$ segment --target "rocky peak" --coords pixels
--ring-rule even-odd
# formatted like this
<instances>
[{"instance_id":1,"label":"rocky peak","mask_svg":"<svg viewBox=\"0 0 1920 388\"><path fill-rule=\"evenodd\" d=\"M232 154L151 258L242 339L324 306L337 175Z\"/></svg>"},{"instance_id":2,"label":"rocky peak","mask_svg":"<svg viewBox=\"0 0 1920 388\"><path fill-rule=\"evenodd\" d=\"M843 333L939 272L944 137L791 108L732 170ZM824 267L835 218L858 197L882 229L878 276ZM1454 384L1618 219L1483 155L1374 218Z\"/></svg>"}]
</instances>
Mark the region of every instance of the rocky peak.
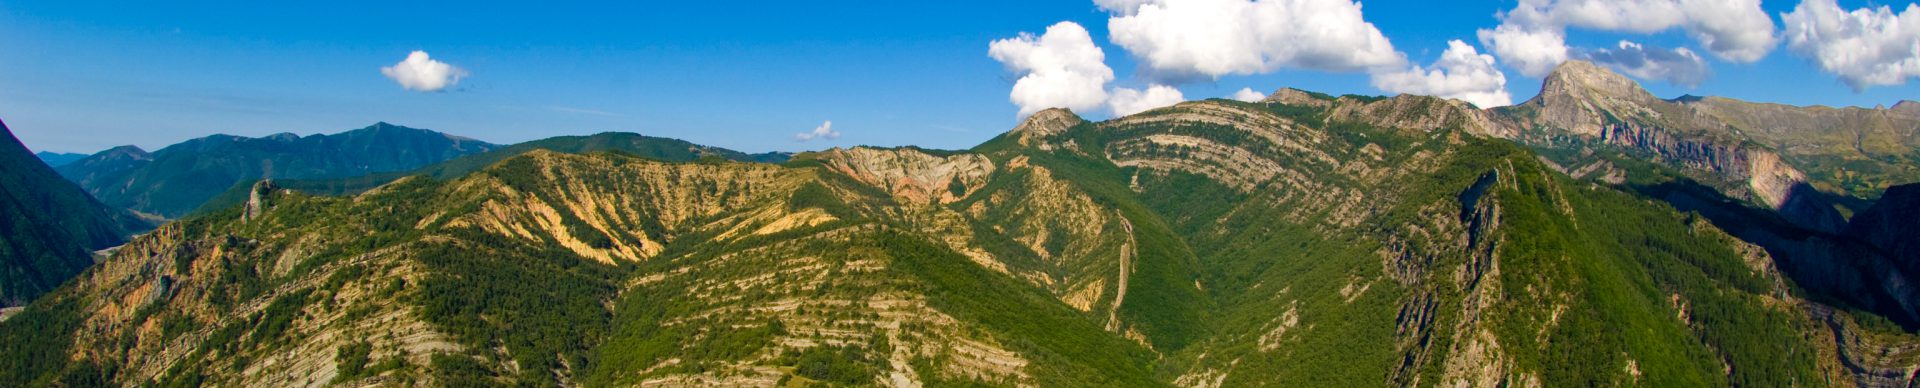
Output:
<instances>
[{"instance_id":1,"label":"rocky peak","mask_svg":"<svg viewBox=\"0 0 1920 388\"><path fill-rule=\"evenodd\" d=\"M271 204L271 197L278 187L271 179L259 181L255 183L249 192L249 198L245 206L245 213L242 218L247 221L251 221L260 218Z\"/></svg>"},{"instance_id":2,"label":"rocky peak","mask_svg":"<svg viewBox=\"0 0 1920 388\"><path fill-rule=\"evenodd\" d=\"M1277 103L1288 105L1318 107L1325 107L1331 105L1332 102L1316 96L1312 93L1292 88L1282 88L1269 95L1270 96L1261 102L1268 103Z\"/></svg>"},{"instance_id":3,"label":"rocky peak","mask_svg":"<svg viewBox=\"0 0 1920 388\"><path fill-rule=\"evenodd\" d=\"M1023 145L1031 145L1034 141L1062 133L1086 121L1068 109L1058 108L1053 108L1038 112L1028 117L1010 132L1017 135Z\"/></svg>"},{"instance_id":4,"label":"rocky peak","mask_svg":"<svg viewBox=\"0 0 1920 388\"><path fill-rule=\"evenodd\" d=\"M1632 101L1643 101L1655 99L1651 94L1634 81L1622 75L1590 62L1574 60L1563 63L1544 79L1541 93L1537 100L1549 100L1563 97L1589 101L1602 98Z\"/></svg>"},{"instance_id":5,"label":"rocky peak","mask_svg":"<svg viewBox=\"0 0 1920 388\"><path fill-rule=\"evenodd\" d=\"M1668 103L1654 97L1631 79L1589 62L1581 61L1567 61L1545 78L1540 94L1523 105L1538 111L1537 123L1585 137L1599 137L1611 125L1624 118L1645 116L1649 105Z\"/></svg>"}]
</instances>

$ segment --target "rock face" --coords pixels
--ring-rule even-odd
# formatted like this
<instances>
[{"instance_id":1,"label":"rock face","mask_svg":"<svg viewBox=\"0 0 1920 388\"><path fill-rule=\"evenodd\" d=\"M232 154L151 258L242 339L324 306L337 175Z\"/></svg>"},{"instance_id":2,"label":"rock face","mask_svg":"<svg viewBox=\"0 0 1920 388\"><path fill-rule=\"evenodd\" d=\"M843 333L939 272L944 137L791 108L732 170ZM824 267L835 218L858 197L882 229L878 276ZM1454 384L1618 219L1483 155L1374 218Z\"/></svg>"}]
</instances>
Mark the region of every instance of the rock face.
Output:
<instances>
[{"instance_id":1,"label":"rock face","mask_svg":"<svg viewBox=\"0 0 1920 388\"><path fill-rule=\"evenodd\" d=\"M0 122L0 308L23 305L45 292L50 291L94 263L92 251L120 245L133 230L144 230L142 223L103 206L73 184L62 179L23 146L4 124Z\"/></svg>"},{"instance_id":2,"label":"rock face","mask_svg":"<svg viewBox=\"0 0 1920 388\"><path fill-rule=\"evenodd\" d=\"M1616 113L1638 114L1658 114L1643 106L1658 100L1639 85L1628 78L1585 61L1568 61L1557 68L1544 79L1541 93L1534 99L1523 104L1537 109L1539 124L1562 130L1577 136L1595 137L1602 136L1609 126L1613 125L1608 116Z\"/></svg>"},{"instance_id":3,"label":"rock face","mask_svg":"<svg viewBox=\"0 0 1920 388\"><path fill-rule=\"evenodd\" d=\"M243 220L250 221L258 218L262 216L267 208L271 206L270 201L273 194L279 189L271 180L264 180L255 183L249 191L248 199L244 207L244 211Z\"/></svg>"},{"instance_id":4,"label":"rock face","mask_svg":"<svg viewBox=\"0 0 1920 388\"><path fill-rule=\"evenodd\" d=\"M1920 147L1920 112L1912 102L1905 102L1890 109L1803 107L1747 102L1724 98L1708 97L1682 103L1687 107L1730 125L1744 135L1779 152L1785 160L1807 172L1814 188L1843 196L1873 198L1886 187L1920 181L1920 162L1911 151Z\"/></svg>"},{"instance_id":5,"label":"rock face","mask_svg":"<svg viewBox=\"0 0 1920 388\"><path fill-rule=\"evenodd\" d=\"M994 172L995 168L992 162L982 155L962 154L942 157L911 149L887 150L860 147L851 149L836 149L824 152L819 156L829 168L864 183L884 189L902 200L912 203L927 203L942 204L956 201L984 185ZM1032 130L1044 130L1045 125L1038 125L1030 121L1021 127ZM1046 114L1058 111L1044 111L1034 116Z\"/></svg>"},{"instance_id":6,"label":"rock face","mask_svg":"<svg viewBox=\"0 0 1920 388\"><path fill-rule=\"evenodd\" d=\"M499 146L436 132L379 123L362 129L331 135L298 136L282 134L259 138L218 135L186 141L148 154L132 147L115 148L59 168L60 175L77 183L107 205L165 217L181 217L197 209L208 200L236 185L260 179L302 179L362 176L375 173L408 171L461 156L489 151Z\"/></svg>"},{"instance_id":7,"label":"rock face","mask_svg":"<svg viewBox=\"0 0 1920 388\"><path fill-rule=\"evenodd\" d=\"M1055 108L1041 111L1030 116L1010 132L1016 136L1021 145L1039 145L1047 138L1064 133L1068 130L1085 122L1081 117L1066 109Z\"/></svg>"}]
</instances>

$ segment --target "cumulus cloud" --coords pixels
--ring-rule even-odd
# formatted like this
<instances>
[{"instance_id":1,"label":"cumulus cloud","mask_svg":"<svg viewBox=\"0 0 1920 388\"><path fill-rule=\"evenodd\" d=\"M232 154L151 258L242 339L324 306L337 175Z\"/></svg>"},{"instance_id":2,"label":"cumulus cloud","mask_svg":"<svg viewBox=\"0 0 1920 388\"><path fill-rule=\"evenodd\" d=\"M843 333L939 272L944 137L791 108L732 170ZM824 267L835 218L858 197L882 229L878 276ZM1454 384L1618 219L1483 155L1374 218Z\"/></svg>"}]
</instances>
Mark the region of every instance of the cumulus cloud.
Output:
<instances>
[{"instance_id":1,"label":"cumulus cloud","mask_svg":"<svg viewBox=\"0 0 1920 388\"><path fill-rule=\"evenodd\" d=\"M1481 54L1472 46L1459 40L1449 41L1449 47L1436 62L1429 67L1414 66L1407 71L1375 73L1372 82L1375 87L1388 92L1433 96L1464 100L1482 108L1488 108L1511 105L1513 100L1505 89L1506 81L1505 75L1496 68L1494 56Z\"/></svg>"},{"instance_id":2,"label":"cumulus cloud","mask_svg":"<svg viewBox=\"0 0 1920 388\"><path fill-rule=\"evenodd\" d=\"M832 121L826 121L812 131L799 133L794 135L795 141L804 142L821 139L828 140L837 139L841 137L841 133L833 129Z\"/></svg>"},{"instance_id":3,"label":"cumulus cloud","mask_svg":"<svg viewBox=\"0 0 1920 388\"><path fill-rule=\"evenodd\" d=\"M1668 49L1657 47L1650 47L1629 41L1620 41L1616 49L1596 49L1581 53L1581 57L1596 63L1609 66L1632 76L1643 79L1663 80L1672 84L1690 87L1697 86L1710 75L1711 70L1705 59L1687 48Z\"/></svg>"},{"instance_id":4,"label":"cumulus cloud","mask_svg":"<svg viewBox=\"0 0 1920 388\"><path fill-rule=\"evenodd\" d=\"M467 71L444 62L431 59L425 51L413 51L402 61L392 66L381 68L381 73L394 81L407 90L423 92L439 92L455 85L463 78L469 75Z\"/></svg>"},{"instance_id":5,"label":"cumulus cloud","mask_svg":"<svg viewBox=\"0 0 1920 388\"><path fill-rule=\"evenodd\" d=\"M1715 56L1728 61L1746 63L1756 61L1766 56L1778 44L1773 21L1760 6L1760 0L1521 0L1517 7L1500 15L1502 24L1494 28L1478 30L1478 35L1483 45L1511 66L1529 76L1542 76L1568 58L1570 53L1565 42L1566 29L1573 28L1644 34L1651 34L1678 28L1684 30Z\"/></svg>"},{"instance_id":6,"label":"cumulus cloud","mask_svg":"<svg viewBox=\"0 0 1920 388\"><path fill-rule=\"evenodd\" d=\"M1876 86L1900 85L1913 78L1920 78L1920 4L1909 4L1905 10L1895 14L1890 7L1864 8L1848 11L1841 8L1832 0L1804 0L1791 12L1782 15L1789 49L1812 60L1825 71L1834 74L1857 91Z\"/></svg>"},{"instance_id":7,"label":"cumulus cloud","mask_svg":"<svg viewBox=\"0 0 1920 388\"><path fill-rule=\"evenodd\" d=\"M1266 99L1267 95L1249 88L1244 88L1229 97L1230 99L1246 102L1259 102Z\"/></svg>"},{"instance_id":8,"label":"cumulus cloud","mask_svg":"<svg viewBox=\"0 0 1920 388\"><path fill-rule=\"evenodd\" d=\"M1174 87L1162 85L1152 85L1144 91L1127 88L1116 88L1113 92L1108 106L1115 116L1127 116L1157 108L1169 106L1185 101L1183 93Z\"/></svg>"},{"instance_id":9,"label":"cumulus cloud","mask_svg":"<svg viewBox=\"0 0 1920 388\"><path fill-rule=\"evenodd\" d=\"M1540 29L1503 24L1491 30L1481 29L1477 34L1483 45L1489 48L1489 52L1496 54L1510 66L1528 76L1541 76L1551 72L1554 68L1568 59L1570 50L1565 42L1564 32L1558 30Z\"/></svg>"},{"instance_id":10,"label":"cumulus cloud","mask_svg":"<svg viewBox=\"0 0 1920 388\"><path fill-rule=\"evenodd\" d=\"M1096 0L1096 4L1114 15L1108 20L1111 40L1139 59L1149 77L1164 81L1179 81L1239 74L1262 74L1285 68L1297 68L1327 71L1362 71L1403 66L1405 58L1374 25L1364 19L1360 3L1343 0Z\"/></svg>"},{"instance_id":11,"label":"cumulus cloud","mask_svg":"<svg viewBox=\"0 0 1920 388\"><path fill-rule=\"evenodd\" d=\"M1720 1L1692 0L1681 2L1683 12L1690 16L1690 23L1685 24L1689 34L1697 40L1711 53L1725 60L1743 63L1750 63L1762 59L1776 47L1779 42L1773 21L1760 7L1760 0L1728 0Z\"/></svg>"},{"instance_id":12,"label":"cumulus cloud","mask_svg":"<svg viewBox=\"0 0 1920 388\"><path fill-rule=\"evenodd\" d=\"M1047 28L1045 33L1039 36L1023 32L1019 37L994 41L990 44L989 55L1019 76L1009 99L1021 108L1019 115L1024 117L1049 108L1065 108L1084 111L1099 109L1109 97L1105 85L1114 79L1114 73L1104 62L1104 52L1094 42L1085 28L1073 22L1062 22Z\"/></svg>"}]
</instances>

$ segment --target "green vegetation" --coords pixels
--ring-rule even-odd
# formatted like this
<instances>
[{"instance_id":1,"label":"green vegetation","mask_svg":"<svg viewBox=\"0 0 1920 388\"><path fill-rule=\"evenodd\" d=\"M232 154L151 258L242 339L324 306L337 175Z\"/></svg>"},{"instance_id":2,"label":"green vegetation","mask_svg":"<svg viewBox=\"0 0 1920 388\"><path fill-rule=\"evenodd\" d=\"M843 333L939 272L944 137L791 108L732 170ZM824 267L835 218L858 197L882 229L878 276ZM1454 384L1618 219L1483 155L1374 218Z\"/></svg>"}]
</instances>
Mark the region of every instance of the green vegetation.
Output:
<instances>
[{"instance_id":1,"label":"green vegetation","mask_svg":"<svg viewBox=\"0 0 1920 388\"><path fill-rule=\"evenodd\" d=\"M879 369L878 360L871 358L863 347L847 346L818 346L783 355L776 363L793 367L793 377L800 377L815 381L844 386L856 386L872 384Z\"/></svg>"},{"instance_id":2,"label":"green vegetation","mask_svg":"<svg viewBox=\"0 0 1920 388\"><path fill-rule=\"evenodd\" d=\"M0 343L7 344L4 357L0 357L0 383L13 386L46 386L75 366L70 364L68 354L74 341L73 336L83 318L78 308L78 301L62 298L48 298L29 306L23 312L0 325Z\"/></svg>"},{"instance_id":3,"label":"green vegetation","mask_svg":"<svg viewBox=\"0 0 1920 388\"><path fill-rule=\"evenodd\" d=\"M368 365L370 361L369 357L372 350L372 345L365 342L354 342L339 347L336 351L335 361L337 372L334 382L350 381L368 375Z\"/></svg>"},{"instance_id":4,"label":"green vegetation","mask_svg":"<svg viewBox=\"0 0 1920 388\"><path fill-rule=\"evenodd\" d=\"M1104 332L1101 328L1051 297L973 264L952 251L915 238L892 233L874 236L880 248L890 253L898 268L922 282L930 304L962 321L975 323L1011 341L1010 346L1038 363L1036 370L1030 370L1037 384L1045 386L1153 386L1150 373L1151 354L1138 346Z\"/></svg>"}]
</instances>

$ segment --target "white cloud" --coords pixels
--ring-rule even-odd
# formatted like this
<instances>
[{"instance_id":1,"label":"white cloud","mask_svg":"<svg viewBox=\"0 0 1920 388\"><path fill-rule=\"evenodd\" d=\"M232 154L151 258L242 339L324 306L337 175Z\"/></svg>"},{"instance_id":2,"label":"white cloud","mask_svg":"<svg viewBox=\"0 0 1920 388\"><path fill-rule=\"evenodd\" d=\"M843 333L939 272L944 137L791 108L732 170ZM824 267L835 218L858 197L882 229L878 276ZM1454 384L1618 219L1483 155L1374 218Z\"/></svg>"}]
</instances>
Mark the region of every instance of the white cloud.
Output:
<instances>
[{"instance_id":1,"label":"white cloud","mask_svg":"<svg viewBox=\"0 0 1920 388\"><path fill-rule=\"evenodd\" d=\"M1760 0L1521 0L1517 7L1500 15L1502 24L1492 29L1481 29L1478 33L1483 45L1511 66L1529 76L1542 76L1568 58L1565 40L1566 29L1574 28L1642 34L1651 34L1678 28L1684 30L1716 57L1733 62L1750 63L1765 57L1778 44L1773 21L1760 6Z\"/></svg>"},{"instance_id":2,"label":"white cloud","mask_svg":"<svg viewBox=\"0 0 1920 388\"><path fill-rule=\"evenodd\" d=\"M1142 5L1154 2L1158 0L1094 0L1095 4L1102 9L1118 14L1127 15L1132 15Z\"/></svg>"},{"instance_id":3,"label":"white cloud","mask_svg":"<svg viewBox=\"0 0 1920 388\"><path fill-rule=\"evenodd\" d=\"M794 135L795 142L805 142L820 139L831 140L841 138L841 132L834 130L831 121L826 121L812 131L799 133Z\"/></svg>"},{"instance_id":4,"label":"white cloud","mask_svg":"<svg viewBox=\"0 0 1920 388\"><path fill-rule=\"evenodd\" d=\"M1138 113L1157 108L1169 106L1185 101L1183 93L1174 87L1162 85L1152 85L1144 91L1127 88L1117 88L1112 92L1112 96L1109 102L1109 107L1116 117L1132 115Z\"/></svg>"},{"instance_id":5,"label":"white cloud","mask_svg":"<svg viewBox=\"0 0 1920 388\"><path fill-rule=\"evenodd\" d=\"M998 40L990 44L989 55L1020 76L1010 96L1010 100L1021 108L1019 115L1024 117L1049 108L1064 108L1087 111L1100 108L1107 100L1106 84L1114 79L1113 71L1104 63L1104 52L1094 43L1086 29L1074 22L1062 22L1049 27L1044 34L1037 37L1029 33L1023 33L1017 38Z\"/></svg>"},{"instance_id":6,"label":"white cloud","mask_svg":"<svg viewBox=\"0 0 1920 388\"><path fill-rule=\"evenodd\" d=\"M1229 97L1230 99L1246 102L1259 102L1266 99L1267 95L1249 88L1244 88Z\"/></svg>"},{"instance_id":7,"label":"white cloud","mask_svg":"<svg viewBox=\"0 0 1920 388\"><path fill-rule=\"evenodd\" d=\"M1406 59L1374 25L1365 20L1359 3L1341 0L1097 0L1096 4L1114 14L1108 21L1112 41L1140 59L1149 76L1156 79L1178 81L1199 77L1216 79L1224 75L1269 73L1283 68L1298 68L1327 71L1361 71L1400 67Z\"/></svg>"},{"instance_id":8,"label":"white cloud","mask_svg":"<svg viewBox=\"0 0 1920 388\"><path fill-rule=\"evenodd\" d=\"M1791 12L1782 15L1788 46L1794 53L1810 58L1824 70L1835 75L1857 91L1876 86L1900 85L1913 78L1920 78L1920 4L1909 4L1905 10L1896 14L1887 6L1849 10L1842 9L1832 0L1804 0Z\"/></svg>"},{"instance_id":9,"label":"white cloud","mask_svg":"<svg viewBox=\"0 0 1920 388\"><path fill-rule=\"evenodd\" d=\"M463 78L469 75L467 71L443 62L431 59L425 51L413 51L402 61L392 66L381 68L381 73L394 81L407 90L426 92L439 92L455 85Z\"/></svg>"},{"instance_id":10,"label":"white cloud","mask_svg":"<svg viewBox=\"0 0 1920 388\"><path fill-rule=\"evenodd\" d=\"M1497 55L1509 65L1523 74L1536 77L1546 75L1561 63L1566 61L1570 51L1565 42L1564 32L1555 30L1535 29L1504 24L1492 30L1482 29L1477 33L1482 44L1489 48L1489 52Z\"/></svg>"},{"instance_id":11,"label":"white cloud","mask_svg":"<svg viewBox=\"0 0 1920 388\"><path fill-rule=\"evenodd\" d=\"M1775 25L1772 18L1760 8L1760 0L1682 0L1683 12L1692 17L1686 27L1690 35L1700 42L1710 53L1725 60L1743 63L1750 63L1762 59L1778 45L1779 39L1775 34Z\"/></svg>"},{"instance_id":12,"label":"white cloud","mask_svg":"<svg viewBox=\"0 0 1920 388\"><path fill-rule=\"evenodd\" d=\"M1493 56L1480 54L1474 47L1458 40L1449 41L1449 47L1433 65L1425 68L1416 65L1407 71L1375 73L1372 82L1375 87L1388 92L1442 97L1467 101L1481 108L1488 108L1511 105L1513 100L1505 88L1506 76L1496 68Z\"/></svg>"},{"instance_id":13,"label":"white cloud","mask_svg":"<svg viewBox=\"0 0 1920 388\"><path fill-rule=\"evenodd\" d=\"M1637 78L1661 80L1677 85L1689 87L1697 86L1710 75L1711 70L1705 59L1687 48L1668 49L1657 47L1649 47L1630 41L1620 41L1616 49L1596 49L1581 53L1582 58L1611 67Z\"/></svg>"}]
</instances>

